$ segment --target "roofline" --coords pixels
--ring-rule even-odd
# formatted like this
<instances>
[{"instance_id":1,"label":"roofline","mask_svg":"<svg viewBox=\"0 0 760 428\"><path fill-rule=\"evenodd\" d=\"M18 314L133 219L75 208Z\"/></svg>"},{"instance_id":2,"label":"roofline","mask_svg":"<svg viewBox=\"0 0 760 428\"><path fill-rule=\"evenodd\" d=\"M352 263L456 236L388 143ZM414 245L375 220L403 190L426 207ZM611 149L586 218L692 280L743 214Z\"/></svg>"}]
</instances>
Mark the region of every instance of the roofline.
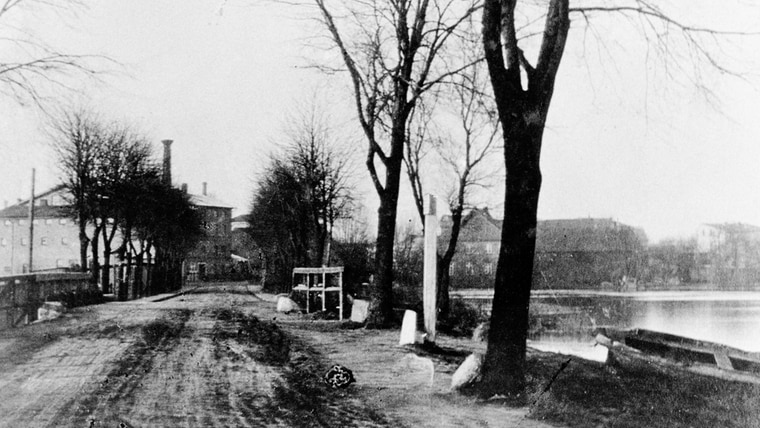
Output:
<instances>
[{"instance_id":1,"label":"roofline","mask_svg":"<svg viewBox=\"0 0 760 428\"><path fill-rule=\"evenodd\" d=\"M65 184L59 184L45 191L34 196L35 201L36 200L65 188ZM29 198L21 200L16 203L5 208L4 209L25 205L29 202Z\"/></svg>"}]
</instances>

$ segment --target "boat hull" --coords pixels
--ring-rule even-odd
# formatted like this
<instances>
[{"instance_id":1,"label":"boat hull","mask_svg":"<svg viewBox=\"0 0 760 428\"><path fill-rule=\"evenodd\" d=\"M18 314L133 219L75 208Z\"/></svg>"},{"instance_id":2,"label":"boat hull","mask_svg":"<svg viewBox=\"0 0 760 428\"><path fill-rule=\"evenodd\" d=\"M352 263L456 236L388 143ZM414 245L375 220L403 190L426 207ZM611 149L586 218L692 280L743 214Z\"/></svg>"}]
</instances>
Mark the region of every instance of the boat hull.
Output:
<instances>
[{"instance_id":1,"label":"boat hull","mask_svg":"<svg viewBox=\"0 0 760 428\"><path fill-rule=\"evenodd\" d=\"M662 371L683 371L733 381L760 384L760 354L745 351L719 344L640 329L623 330L609 329L598 329L596 337L597 343L608 348L607 365Z\"/></svg>"}]
</instances>

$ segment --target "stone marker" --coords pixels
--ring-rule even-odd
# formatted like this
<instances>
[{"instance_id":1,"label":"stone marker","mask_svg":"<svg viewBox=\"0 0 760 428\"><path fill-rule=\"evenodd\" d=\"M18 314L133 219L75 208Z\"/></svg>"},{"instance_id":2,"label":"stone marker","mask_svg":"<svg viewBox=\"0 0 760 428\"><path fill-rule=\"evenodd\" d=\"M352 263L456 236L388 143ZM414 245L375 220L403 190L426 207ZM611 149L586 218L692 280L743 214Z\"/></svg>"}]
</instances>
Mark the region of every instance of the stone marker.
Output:
<instances>
[{"instance_id":1,"label":"stone marker","mask_svg":"<svg viewBox=\"0 0 760 428\"><path fill-rule=\"evenodd\" d=\"M487 321L478 324L474 330L472 336L472 340L477 341L486 341L488 333L490 323Z\"/></svg>"},{"instance_id":2,"label":"stone marker","mask_svg":"<svg viewBox=\"0 0 760 428\"><path fill-rule=\"evenodd\" d=\"M404 345L420 343L424 340L424 335L417 332L417 313L411 310L407 310L406 309L402 324L399 345Z\"/></svg>"},{"instance_id":3,"label":"stone marker","mask_svg":"<svg viewBox=\"0 0 760 428\"><path fill-rule=\"evenodd\" d=\"M38 321L42 321L54 319L61 316L66 310L65 306L60 302L45 302L38 310L37 317Z\"/></svg>"},{"instance_id":4,"label":"stone marker","mask_svg":"<svg viewBox=\"0 0 760 428\"><path fill-rule=\"evenodd\" d=\"M433 362L430 358L420 357L413 353L408 353L398 362L391 368L391 373L397 378L396 385L403 385L411 387L425 386L429 387L433 385L435 371Z\"/></svg>"},{"instance_id":5,"label":"stone marker","mask_svg":"<svg viewBox=\"0 0 760 428\"><path fill-rule=\"evenodd\" d=\"M279 312L286 313L297 312L301 310L300 306L294 301L288 297L284 296L278 296L276 309L278 313Z\"/></svg>"},{"instance_id":6,"label":"stone marker","mask_svg":"<svg viewBox=\"0 0 760 428\"><path fill-rule=\"evenodd\" d=\"M353 322L361 323L365 322L368 316L369 301L360 299L354 299L352 304L352 308L350 320Z\"/></svg>"},{"instance_id":7,"label":"stone marker","mask_svg":"<svg viewBox=\"0 0 760 428\"><path fill-rule=\"evenodd\" d=\"M452 376L451 385L451 389L456 390L469 385L477 381L481 374L482 366L484 357L483 354L477 353L473 353L466 358L464 362L460 365Z\"/></svg>"}]
</instances>

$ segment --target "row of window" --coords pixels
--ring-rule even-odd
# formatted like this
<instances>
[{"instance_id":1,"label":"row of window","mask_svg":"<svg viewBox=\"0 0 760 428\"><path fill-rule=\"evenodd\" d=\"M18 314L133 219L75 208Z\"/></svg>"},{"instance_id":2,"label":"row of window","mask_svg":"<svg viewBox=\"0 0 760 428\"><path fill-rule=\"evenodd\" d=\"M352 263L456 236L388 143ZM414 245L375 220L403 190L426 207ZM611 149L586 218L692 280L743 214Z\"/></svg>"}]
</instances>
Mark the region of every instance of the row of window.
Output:
<instances>
[{"instance_id":1,"label":"row of window","mask_svg":"<svg viewBox=\"0 0 760 428\"><path fill-rule=\"evenodd\" d=\"M5 226L10 226L13 224L24 225L28 224L28 219L22 219L15 220L7 219L3 222ZM56 219L46 219L42 220L38 219L34 219L32 224L36 225L40 224L43 220L45 225L50 225L54 223ZM62 218L57 220L57 222L62 225L67 225L70 219Z\"/></svg>"},{"instance_id":2,"label":"row of window","mask_svg":"<svg viewBox=\"0 0 760 428\"><path fill-rule=\"evenodd\" d=\"M41 237L39 243L44 246L51 245L53 241L47 237ZM70 245L71 240L66 237L62 237L59 244L66 246ZM28 238L23 237L19 239L20 245L24 246L28 245ZM0 246L6 246L10 243L7 238L0 238Z\"/></svg>"},{"instance_id":3,"label":"row of window","mask_svg":"<svg viewBox=\"0 0 760 428\"><path fill-rule=\"evenodd\" d=\"M474 275L478 273L489 275L493 274L495 270L495 262L489 262L480 264L476 264L471 262L466 262L464 265L465 273L469 275ZM449 267L449 273L453 275L454 271L460 266L457 266L457 262L452 262ZM478 271L478 267L483 268L479 273Z\"/></svg>"},{"instance_id":4,"label":"row of window","mask_svg":"<svg viewBox=\"0 0 760 428\"><path fill-rule=\"evenodd\" d=\"M487 242L484 246L483 243L473 243L467 242L469 243L464 243L464 249L465 253L480 253L482 252L486 254L494 254L496 248L498 248L498 244L495 244L491 242Z\"/></svg>"}]
</instances>

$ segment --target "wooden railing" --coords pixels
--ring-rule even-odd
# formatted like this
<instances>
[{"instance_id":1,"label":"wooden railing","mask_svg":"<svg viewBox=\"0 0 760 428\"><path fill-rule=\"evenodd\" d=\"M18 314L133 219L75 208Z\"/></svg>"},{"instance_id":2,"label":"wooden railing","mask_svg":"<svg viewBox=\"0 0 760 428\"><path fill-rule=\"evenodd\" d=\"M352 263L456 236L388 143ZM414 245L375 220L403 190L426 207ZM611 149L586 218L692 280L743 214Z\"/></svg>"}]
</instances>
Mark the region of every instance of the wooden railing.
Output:
<instances>
[{"instance_id":1,"label":"wooden railing","mask_svg":"<svg viewBox=\"0 0 760 428\"><path fill-rule=\"evenodd\" d=\"M37 310L49 296L69 292L81 292L97 290L97 285L93 285L90 280L91 276L86 273L33 273L29 274L6 276L0 276L0 329L10 328L29 323L37 319Z\"/></svg>"}]
</instances>

